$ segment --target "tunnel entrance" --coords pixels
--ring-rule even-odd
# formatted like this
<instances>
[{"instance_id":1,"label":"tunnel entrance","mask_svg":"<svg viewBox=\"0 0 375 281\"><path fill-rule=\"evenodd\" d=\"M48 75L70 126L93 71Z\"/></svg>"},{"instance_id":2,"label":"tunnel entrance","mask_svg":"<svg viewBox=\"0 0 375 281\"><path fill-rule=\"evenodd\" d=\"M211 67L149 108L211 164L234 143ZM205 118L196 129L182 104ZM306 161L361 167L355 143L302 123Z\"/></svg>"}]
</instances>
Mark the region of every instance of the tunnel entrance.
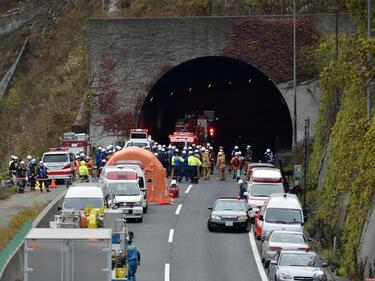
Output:
<instances>
[{"instance_id":1,"label":"tunnel entrance","mask_svg":"<svg viewBox=\"0 0 375 281\"><path fill-rule=\"evenodd\" d=\"M171 69L156 82L146 97L141 110L139 121L139 127L149 129L150 133L156 141L167 144L169 135L174 132L176 120L183 118L188 114L196 113L201 114L205 111L214 111L214 119L212 126L216 132L210 141L216 146L222 145L229 150L236 144L243 146L247 144L251 145L257 158L261 158L266 148L270 148L278 152L291 150L292 144L292 122L287 104L278 89L267 76L253 66L236 59L219 56L211 56L209 57L202 57L187 61Z\"/></svg>"}]
</instances>

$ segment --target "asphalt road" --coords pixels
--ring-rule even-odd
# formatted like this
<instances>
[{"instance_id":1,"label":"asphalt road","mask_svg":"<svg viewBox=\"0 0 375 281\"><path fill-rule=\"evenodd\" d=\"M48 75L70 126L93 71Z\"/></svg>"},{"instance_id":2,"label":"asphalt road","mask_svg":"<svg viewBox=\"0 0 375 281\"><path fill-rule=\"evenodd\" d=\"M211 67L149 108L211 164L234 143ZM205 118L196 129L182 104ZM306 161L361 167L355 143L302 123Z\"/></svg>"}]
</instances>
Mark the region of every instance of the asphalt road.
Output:
<instances>
[{"instance_id":1,"label":"asphalt road","mask_svg":"<svg viewBox=\"0 0 375 281\"><path fill-rule=\"evenodd\" d=\"M180 185L180 198L175 199L175 205L163 206L150 206L142 224L129 223L129 230L135 232L135 242L142 255L142 264L138 269L137 280L170 281L168 280L185 281L194 280L198 281L243 280L262 280L258 270L251 246L248 233L234 233L228 232L210 233L206 225L209 213L208 209L218 197L233 196L238 195L238 186L234 180L228 180L222 183L215 174L210 181L200 181L198 185L193 185L188 193L184 193L191 185L185 182Z\"/></svg>"}]
</instances>

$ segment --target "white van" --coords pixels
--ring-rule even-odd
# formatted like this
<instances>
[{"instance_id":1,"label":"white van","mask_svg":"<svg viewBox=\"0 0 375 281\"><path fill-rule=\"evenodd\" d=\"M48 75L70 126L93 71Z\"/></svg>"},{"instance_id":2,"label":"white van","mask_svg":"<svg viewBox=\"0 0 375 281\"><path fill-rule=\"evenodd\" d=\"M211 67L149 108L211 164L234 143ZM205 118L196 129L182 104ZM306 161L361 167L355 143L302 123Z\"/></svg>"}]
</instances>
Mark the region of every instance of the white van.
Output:
<instances>
[{"instance_id":1,"label":"white van","mask_svg":"<svg viewBox=\"0 0 375 281\"><path fill-rule=\"evenodd\" d=\"M273 231L278 230L292 231L299 232L303 232L304 220L304 216L302 207L299 200L296 195L283 193L283 194L280 193L276 194L272 194L267 204L261 211L255 222L256 224L255 228L258 229L258 234L261 228L261 236L265 238Z\"/></svg>"},{"instance_id":2,"label":"white van","mask_svg":"<svg viewBox=\"0 0 375 281\"><path fill-rule=\"evenodd\" d=\"M63 210L70 209L77 209L84 210L87 206L91 205L95 209L99 209L103 207L103 206L108 207L111 200L111 194L107 192L103 189L99 187L95 184L80 184L69 188L65 196L62 207Z\"/></svg>"},{"instance_id":3,"label":"white van","mask_svg":"<svg viewBox=\"0 0 375 281\"><path fill-rule=\"evenodd\" d=\"M104 188L106 188L112 193L115 198L114 202L118 207L122 209L127 218L132 218L137 219L138 222L142 222L144 209L143 208L144 195L139 186L139 180L136 171L132 169L117 168L116 166L107 166L109 167L104 174L102 173L99 180L98 184Z\"/></svg>"},{"instance_id":4,"label":"white van","mask_svg":"<svg viewBox=\"0 0 375 281\"><path fill-rule=\"evenodd\" d=\"M143 194L143 198L142 205L144 214L145 212L146 214L148 209L147 196L147 187L145 175L144 171L144 167L140 161L134 160L119 160L116 165L104 166L102 170L100 179L106 178L108 173L108 172L113 171L120 169L133 169L137 173L139 186ZM135 179L133 175L133 178L129 173L128 175L128 179Z\"/></svg>"}]
</instances>

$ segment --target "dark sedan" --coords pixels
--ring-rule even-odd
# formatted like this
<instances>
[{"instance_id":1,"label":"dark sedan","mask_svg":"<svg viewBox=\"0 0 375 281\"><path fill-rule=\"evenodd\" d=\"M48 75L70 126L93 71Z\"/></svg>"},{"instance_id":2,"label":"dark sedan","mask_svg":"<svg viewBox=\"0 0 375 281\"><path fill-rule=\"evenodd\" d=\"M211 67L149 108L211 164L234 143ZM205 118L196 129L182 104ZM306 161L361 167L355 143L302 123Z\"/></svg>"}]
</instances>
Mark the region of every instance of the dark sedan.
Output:
<instances>
[{"instance_id":1,"label":"dark sedan","mask_svg":"<svg viewBox=\"0 0 375 281\"><path fill-rule=\"evenodd\" d=\"M237 229L249 232L251 227L250 218L248 212L249 210L246 201L232 198L223 198L216 200L213 207L208 208L211 210L209 219L207 223L208 230L212 232L218 229Z\"/></svg>"}]
</instances>

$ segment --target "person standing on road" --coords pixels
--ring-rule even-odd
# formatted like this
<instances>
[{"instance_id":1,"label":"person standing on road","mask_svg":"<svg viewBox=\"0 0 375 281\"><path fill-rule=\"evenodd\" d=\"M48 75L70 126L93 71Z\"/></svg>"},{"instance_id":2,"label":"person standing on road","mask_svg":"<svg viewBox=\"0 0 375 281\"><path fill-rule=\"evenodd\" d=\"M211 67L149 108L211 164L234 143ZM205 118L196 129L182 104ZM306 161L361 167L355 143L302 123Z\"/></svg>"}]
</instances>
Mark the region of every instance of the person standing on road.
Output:
<instances>
[{"instance_id":1,"label":"person standing on road","mask_svg":"<svg viewBox=\"0 0 375 281\"><path fill-rule=\"evenodd\" d=\"M240 173L241 165L242 165L241 161L239 157L239 152L236 152L234 157L231 159L231 163L233 171L233 179L236 179L238 181L240 178Z\"/></svg>"},{"instance_id":2,"label":"person standing on road","mask_svg":"<svg viewBox=\"0 0 375 281\"><path fill-rule=\"evenodd\" d=\"M238 182L239 186L239 198L242 199L247 199L245 195L245 192L247 192L247 186L246 182L244 182L241 178Z\"/></svg>"},{"instance_id":3,"label":"person standing on road","mask_svg":"<svg viewBox=\"0 0 375 281\"><path fill-rule=\"evenodd\" d=\"M190 171L190 177L191 181L189 182L197 184L198 182L198 170L199 168L202 164L199 158L194 155L192 151L190 151L189 154L188 160L188 164Z\"/></svg>"},{"instance_id":4,"label":"person standing on road","mask_svg":"<svg viewBox=\"0 0 375 281\"><path fill-rule=\"evenodd\" d=\"M267 163L275 164L274 163L274 156L273 152L269 149L268 148L264 154L265 154L265 159Z\"/></svg>"},{"instance_id":5,"label":"person standing on road","mask_svg":"<svg viewBox=\"0 0 375 281\"><path fill-rule=\"evenodd\" d=\"M27 170L28 175L28 179L30 187L30 191L34 191L35 190L36 180L36 159L32 159L29 164L28 171Z\"/></svg>"},{"instance_id":6,"label":"person standing on road","mask_svg":"<svg viewBox=\"0 0 375 281\"><path fill-rule=\"evenodd\" d=\"M204 180L210 180L211 170L211 164L209 155L209 151L204 148L202 148L202 158L203 176Z\"/></svg>"},{"instance_id":7,"label":"person standing on road","mask_svg":"<svg viewBox=\"0 0 375 281\"><path fill-rule=\"evenodd\" d=\"M175 150L175 154L172 158L171 163L172 167L172 171L173 179L175 179L179 182L181 183L181 172L182 166L184 162L184 158L181 157L178 149Z\"/></svg>"},{"instance_id":8,"label":"person standing on road","mask_svg":"<svg viewBox=\"0 0 375 281\"><path fill-rule=\"evenodd\" d=\"M40 190L42 193L44 188L48 191L46 192L50 192L48 182L48 172L47 168L42 161L39 162L39 168L38 166L37 171L36 173L38 182L39 182ZM43 189L43 185L44 183L44 187Z\"/></svg>"},{"instance_id":9,"label":"person standing on road","mask_svg":"<svg viewBox=\"0 0 375 281\"><path fill-rule=\"evenodd\" d=\"M189 172L188 161L188 157L189 157L187 152L186 151L185 149L182 154L182 156L184 159L184 161L182 167L182 177L185 177L186 181L189 181Z\"/></svg>"},{"instance_id":10,"label":"person standing on road","mask_svg":"<svg viewBox=\"0 0 375 281\"><path fill-rule=\"evenodd\" d=\"M27 170L25 161L21 161L19 166L17 168L17 184L19 188L18 192L20 193L24 193L24 191L26 183L26 178Z\"/></svg>"},{"instance_id":11,"label":"person standing on road","mask_svg":"<svg viewBox=\"0 0 375 281\"><path fill-rule=\"evenodd\" d=\"M250 145L247 145L245 156L244 160L245 162L244 174L246 175L250 164L252 163L253 156L253 152Z\"/></svg>"},{"instance_id":12,"label":"person standing on road","mask_svg":"<svg viewBox=\"0 0 375 281\"><path fill-rule=\"evenodd\" d=\"M79 172L79 177L81 182L88 181L89 177L89 171L85 161L81 161L80 163Z\"/></svg>"},{"instance_id":13,"label":"person standing on road","mask_svg":"<svg viewBox=\"0 0 375 281\"><path fill-rule=\"evenodd\" d=\"M219 173L220 181L225 181L225 173L226 163L225 154L224 156L223 152L219 151L216 163L217 168Z\"/></svg>"},{"instance_id":14,"label":"person standing on road","mask_svg":"<svg viewBox=\"0 0 375 281\"><path fill-rule=\"evenodd\" d=\"M209 156L211 165L210 166L210 174L212 175L214 171L214 168L215 164L214 166L216 156L214 150L212 146L210 146L209 149Z\"/></svg>"},{"instance_id":15,"label":"person standing on road","mask_svg":"<svg viewBox=\"0 0 375 281\"><path fill-rule=\"evenodd\" d=\"M12 155L11 157L11 161L9 163L9 173L12 178L13 184L16 185L17 183L16 179L17 175L18 160L17 156Z\"/></svg>"},{"instance_id":16,"label":"person standing on road","mask_svg":"<svg viewBox=\"0 0 375 281\"><path fill-rule=\"evenodd\" d=\"M137 267L140 266L141 258L141 256L137 248L133 243L132 239L129 239L128 242L127 249L127 253L128 273L128 281L136 281L136 275Z\"/></svg>"}]
</instances>

